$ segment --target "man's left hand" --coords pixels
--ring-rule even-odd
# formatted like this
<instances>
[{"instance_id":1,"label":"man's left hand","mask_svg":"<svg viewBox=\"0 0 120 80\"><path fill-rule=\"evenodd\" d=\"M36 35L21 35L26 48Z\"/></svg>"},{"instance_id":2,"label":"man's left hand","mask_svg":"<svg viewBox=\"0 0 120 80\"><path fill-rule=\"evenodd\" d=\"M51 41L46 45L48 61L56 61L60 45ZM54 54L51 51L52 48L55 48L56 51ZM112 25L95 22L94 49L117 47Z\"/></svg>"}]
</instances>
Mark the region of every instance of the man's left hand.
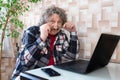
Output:
<instances>
[{"instance_id":1,"label":"man's left hand","mask_svg":"<svg viewBox=\"0 0 120 80\"><path fill-rule=\"evenodd\" d=\"M71 32L76 32L76 29L74 24L70 22L66 22L63 26L63 28Z\"/></svg>"}]
</instances>

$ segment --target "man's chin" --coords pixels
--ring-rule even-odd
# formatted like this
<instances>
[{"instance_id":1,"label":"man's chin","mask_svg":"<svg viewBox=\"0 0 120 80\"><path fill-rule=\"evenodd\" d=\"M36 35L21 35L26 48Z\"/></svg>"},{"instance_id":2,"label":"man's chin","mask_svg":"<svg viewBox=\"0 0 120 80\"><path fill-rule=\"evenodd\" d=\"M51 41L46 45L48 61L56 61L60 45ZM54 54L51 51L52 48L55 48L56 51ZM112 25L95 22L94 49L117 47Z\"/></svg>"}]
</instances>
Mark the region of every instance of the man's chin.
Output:
<instances>
[{"instance_id":1,"label":"man's chin","mask_svg":"<svg viewBox=\"0 0 120 80\"><path fill-rule=\"evenodd\" d=\"M59 32L52 32L48 33L51 35L55 35Z\"/></svg>"},{"instance_id":2,"label":"man's chin","mask_svg":"<svg viewBox=\"0 0 120 80\"><path fill-rule=\"evenodd\" d=\"M50 35L56 35L58 33L54 34L50 33Z\"/></svg>"}]
</instances>

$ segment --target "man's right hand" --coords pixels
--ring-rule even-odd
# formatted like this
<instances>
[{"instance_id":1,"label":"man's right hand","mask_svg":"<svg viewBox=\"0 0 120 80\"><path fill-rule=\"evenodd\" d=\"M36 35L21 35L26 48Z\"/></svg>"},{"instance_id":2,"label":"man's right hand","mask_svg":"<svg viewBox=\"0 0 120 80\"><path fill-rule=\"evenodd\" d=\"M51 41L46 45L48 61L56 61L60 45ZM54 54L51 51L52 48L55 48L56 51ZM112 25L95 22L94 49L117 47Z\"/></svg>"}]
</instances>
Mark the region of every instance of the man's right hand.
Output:
<instances>
[{"instance_id":1,"label":"man's right hand","mask_svg":"<svg viewBox=\"0 0 120 80\"><path fill-rule=\"evenodd\" d=\"M50 25L51 27L51 23L45 23L47 24L42 24L44 25L40 26L40 34L41 32L40 37L44 42L45 42L51 29Z\"/></svg>"}]
</instances>

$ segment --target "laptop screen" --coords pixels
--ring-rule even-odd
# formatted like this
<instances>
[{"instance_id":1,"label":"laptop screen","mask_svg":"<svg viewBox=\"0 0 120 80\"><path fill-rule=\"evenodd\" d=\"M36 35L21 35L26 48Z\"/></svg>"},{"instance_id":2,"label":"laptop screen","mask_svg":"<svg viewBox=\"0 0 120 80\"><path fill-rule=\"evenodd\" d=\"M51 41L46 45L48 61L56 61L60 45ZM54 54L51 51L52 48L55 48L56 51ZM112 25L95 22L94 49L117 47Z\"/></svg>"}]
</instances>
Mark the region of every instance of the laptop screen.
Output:
<instances>
[{"instance_id":1,"label":"laptop screen","mask_svg":"<svg viewBox=\"0 0 120 80\"><path fill-rule=\"evenodd\" d=\"M108 64L114 51L116 46L117 46L118 42L119 42L120 36L116 35L102 33L99 39L95 49L93 53L92 57L89 64L89 68L92 68L88 70L91 70L96 68L96 65L99 69L99 67L103 67Z\"/></svg>"}]
</instances>

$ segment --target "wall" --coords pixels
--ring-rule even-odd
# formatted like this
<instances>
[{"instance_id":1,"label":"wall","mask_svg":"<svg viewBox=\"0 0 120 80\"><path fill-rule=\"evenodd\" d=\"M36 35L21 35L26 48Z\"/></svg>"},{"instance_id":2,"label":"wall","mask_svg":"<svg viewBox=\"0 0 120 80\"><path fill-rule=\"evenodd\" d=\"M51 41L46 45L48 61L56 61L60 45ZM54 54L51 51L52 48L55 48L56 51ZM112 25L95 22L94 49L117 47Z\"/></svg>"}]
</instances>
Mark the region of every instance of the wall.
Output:
<instances>
[{"instance_id":1,"label":"wall","mask_svg":"<svg viewBox=\"0 0 120 80\"><path fill-rule=\"evenodd\" d=\"M37 4L31 4L32 7L31 8L30 12L25 13L23 17L22 15L21 18L24 23L26 27L26 28L32 25L36 25L39 21L40 16L44 9L51 5L55 5L60 7L66 10L66 12L68 15L68 21L71 21L75 23L77 30L80 42L80 55L79 57L89 58L92 54L93 51L95 47L99 37L101 33L109 33L116 34L120 35L120 0L43 0L43 1ZM116 49L112 58L114 62L120 62L120 42Z\"/></svg>"}]
</instances>

